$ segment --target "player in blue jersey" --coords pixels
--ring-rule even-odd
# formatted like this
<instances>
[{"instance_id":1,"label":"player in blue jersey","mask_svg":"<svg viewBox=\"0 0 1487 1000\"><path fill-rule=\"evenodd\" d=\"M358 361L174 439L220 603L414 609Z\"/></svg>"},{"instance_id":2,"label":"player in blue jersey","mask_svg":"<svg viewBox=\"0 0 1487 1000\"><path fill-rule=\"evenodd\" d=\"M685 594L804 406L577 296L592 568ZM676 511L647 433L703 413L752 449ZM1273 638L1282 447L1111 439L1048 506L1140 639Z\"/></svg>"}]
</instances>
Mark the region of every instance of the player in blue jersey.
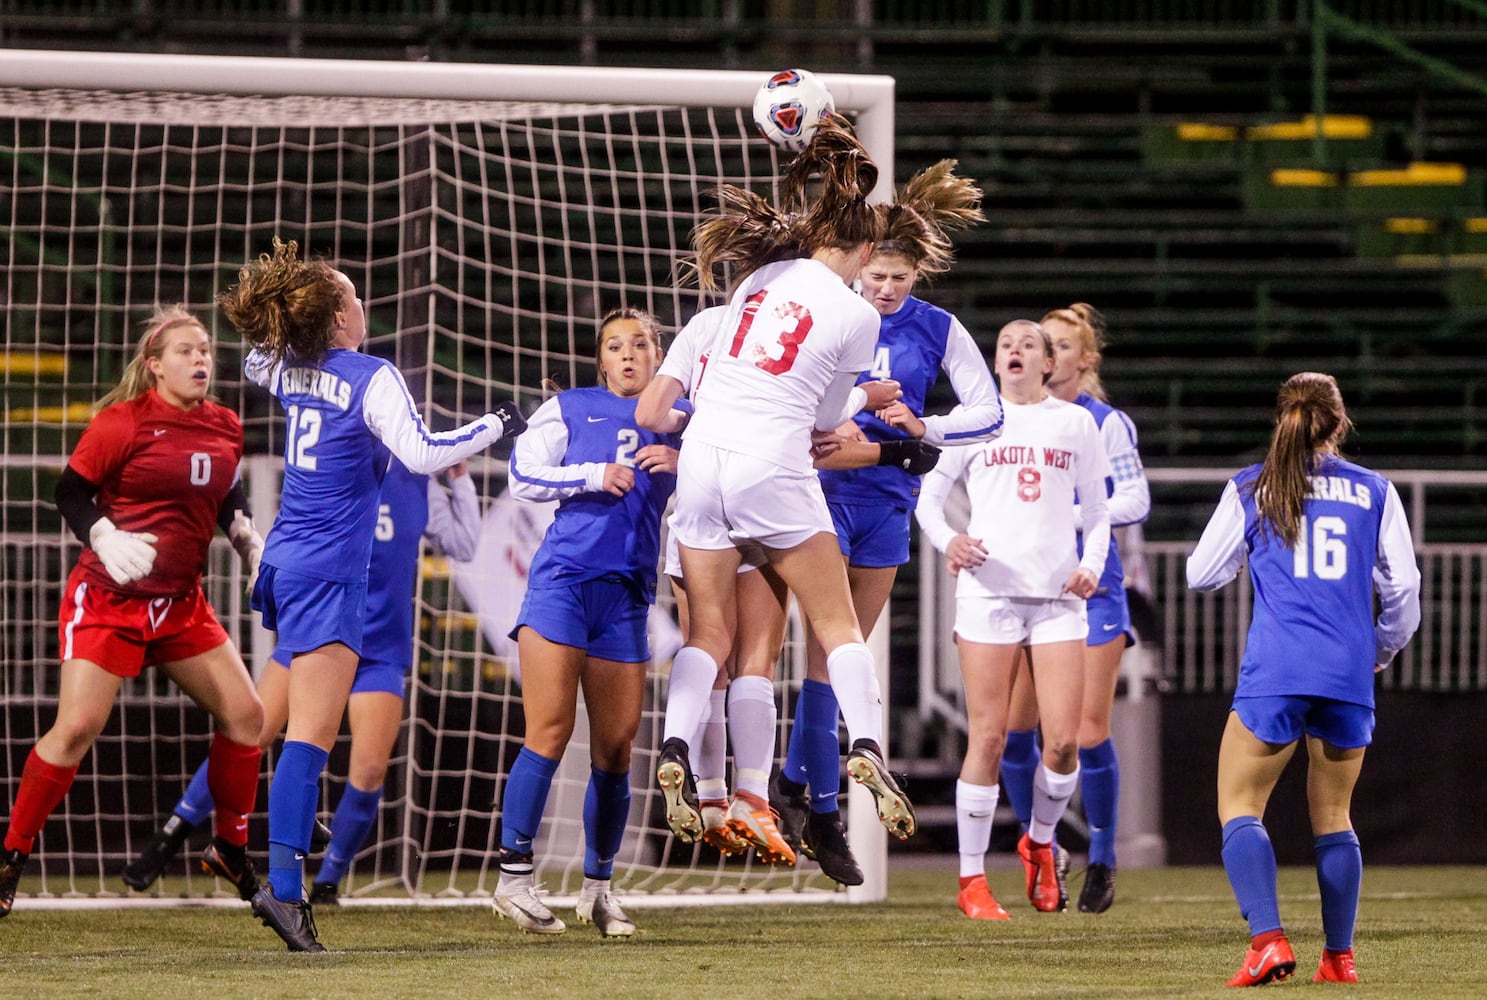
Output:
<instances>
[{"instance_id":1,"label":"player in blue jersey","mask_svg":"<svg viewBox=\"0 0 1487 1000\"><path fill-rule=\"evenodd\" d=\"M1079 728L1080 788L1090 835L1088 865L1077 908L1082 912L1105 912L1114 901L1119 770L1116 750L1111 739L1111 718L1122 653L1134 642L1120 556L1112 533L1108 558L1096 592L1086 603L1089 628L1084 659L1084 693ZM1137 447L1136 428L1126 414L1108 404L1099 374L1106 328L1103 314L1084 302L1047 313L1040 322L1054 340L1055 368L1045 387L1051 396L1086 407L1094 417L1112 470L1113 488L1106 507L1113 527L1144 522L1150 511L1150 492ZM1035 775L1042 759L1037 739L1038 710L1026 656L1022 656L1014 685L1007 740L1001 763L1002 788L1025 830L1031 819ZM1056 858L1061 878L1067 870L1068 854L1059 846Z\"/></svg>"},{"instance_id":2,"label":"player in blue jersey","mask_svg":"<svg viewBox=\"0 0 1487 1000\"><path fill-rule=\"evenodd\" d=\"M475 554L480 526L479 501L465 462L448 469L449 493L428 476L414 474L394 459L382 483L376 533L369 566L364 645L347 705L351 742L348 782L334 815L328 851L309 894L311 904L337 904L339 882L370 834L375 823L387 767L400 728L406 679L411 669L416 575L422 538L426 534L446 555L465 562ZM169 819L122 874L124 882L139 891L149 887L215 806L203 764L196 772ZM277 647L258 680L258 692L265 706L259 745L265 750L278 739L287 718L290 653Z\"/></svg>"},{"instance_id":3,"label":"player in blue jersey","mask_svg":"<svg viewBox=\"0 0 1487 1000\"><path fill-rule=\"evenodd\" d=\"M1309 764L1307 786L1325 943L1315 981L1357 983L1352 942L1362 875L1361 851L1350 821L1351 797L1374 726L1374 677L1411 638L1420 621L1420 576L1403 507L1394 486L1381 475L1343 459L1338 450L1352 429L1336 382L1330 375L1305 371L1289 378L1279 390L1274 434L1263 462L1241 470L1228 484L1187 565L1187 584L1197 590L1215 590L1235 578L1247 561L1255 598L1235 693L1218 754L1218 804L1224 865L1252 938L1244 962L1228 985L1250 986L1287 978L1297 965L1279 915L1274 852L1262 819L1273 788L1303 737Z\"/></svg>"},{"instance_id":4,"label":"player in blue jersey","mask_svg":"<svg viewBox=\"0 0 1487 1000\"><path fill-rule=\"evenodd\" d=\"M884 231L860 277L862 293L880 315L873 367L859 379L889 378L898 382L904 395L882 411L859 413L846 429L850 437L889 448L876 467L841 469L842 454L827 458L820 477L847 572L857 616L864 633L871 633L889 599L898 567L909 560L910 523L925 465L897 461L897 449L909 441L940 447L979 443L997 436L1002 424L1001 402L983 355L969 332L953 315L911 294L917 284L947 270L954 256L946 232L985 218L978 208L981 192L973 183L952 173L956 161L946 159L913 177L886 211ZM813 636L808 642L808 670L797 701L788 754L776 779L773 798L786 842L814 858L831 878L848 885L861 884L862 874L848 847L839 814L840 759L837 700L832 693L823 650ZM943 371L961 404L948 416L925 416L927 397Z\"/></svg>"},{"instance_id":5,"label":"player in blue jersey","mask_svg":"<svg viewBox=\"0 0 1487 1000\"><path fill-rule=\"evenodd\" d=\"M309 906L303 899L303 862L309 846L319 796L318 779L336 739L364 642L367 571L378 515L381 482L391 453L413 472L432 475L526 426L514 402L454 430L434 433L425 426L398 370L386 360L357 352L367 332L363 308L350 278L321 260L299 260L296 244L275 240L273 250L242 268L236 284L217 298L225 316L252 347L245 368L250 379L272 391L286 410L285 467L279 511L268 535L251 603L291 657L286 737L269 790L269 878L252 899L254 913L295 951L321 951Z\"/></svg>"},{"instance_id":6,"label":"player in blue jersey","mask_svg":"<svg viewBox=\"0 0 1487 1000\"><path fill-rule=\"evenodd\" d=\"M555 772L574 729L580 685L588 711L591 772L583 809L585 837L584 876L577 907L579 922L593 923L604 937L632 936L636 928L610 891L614 860L622 842L630 805L630 756L641 718L650 654L646 621L656 593L661 517L676 484L677 435L643 430L635 422L636 400L654 375L662 355L656 320L636 308L619 308L601 319L597 345L599 385L563 391L540 407L510 458L509 490L520 501L559 501L555 518L529 568L527 593L511 635L518 642L526 729L522 749L506 780L501 803L500 877L493 901L494 911L532 934L559 934L567 927L540 899L533 879L535 840Z\"/></svg>"}]
</instances>

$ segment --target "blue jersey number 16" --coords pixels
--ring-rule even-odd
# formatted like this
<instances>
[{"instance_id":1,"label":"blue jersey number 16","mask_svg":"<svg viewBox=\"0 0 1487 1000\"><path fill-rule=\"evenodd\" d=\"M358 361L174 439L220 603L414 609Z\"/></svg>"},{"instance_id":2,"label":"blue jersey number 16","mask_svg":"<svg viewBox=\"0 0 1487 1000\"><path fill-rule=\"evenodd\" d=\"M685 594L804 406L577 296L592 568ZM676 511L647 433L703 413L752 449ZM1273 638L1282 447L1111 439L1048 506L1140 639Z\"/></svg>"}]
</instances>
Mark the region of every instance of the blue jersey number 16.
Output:
<instances>
[{"instance_id":1,"label":"blue jersey number 16","mask_svg":"<svg viewBox=\"0 0 1487 1000\"><path fill-rule=\"evenodd\" d=\"M1319 516L1309 524L1306 515L1301 518L1294 552L1293 575L1300 580L1313 575L1321 580L1340 580L1347 573L1346 523L1340 516Z\"/></svg>"}]
</instances>

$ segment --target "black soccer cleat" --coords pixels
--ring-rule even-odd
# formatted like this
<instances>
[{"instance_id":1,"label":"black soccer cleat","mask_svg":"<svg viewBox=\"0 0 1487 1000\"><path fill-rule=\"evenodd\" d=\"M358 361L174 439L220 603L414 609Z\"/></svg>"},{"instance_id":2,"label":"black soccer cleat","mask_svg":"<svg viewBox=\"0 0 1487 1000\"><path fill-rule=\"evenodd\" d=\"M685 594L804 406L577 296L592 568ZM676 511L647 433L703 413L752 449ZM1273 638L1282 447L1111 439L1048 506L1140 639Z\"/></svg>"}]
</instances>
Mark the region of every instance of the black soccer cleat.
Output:
<instances>
[{"instance_id":1,"label":"black soccer cleat","mask_svg":"<svg viewBox=\"0 0 1487 1000\"><path fill-rule=\"evenodd\" d=\"M703 834L705 826L696 789L695 779L690 766L687 744L682 740L674 737L665 741L658 759L657 776L665 803L666 821L672 833L683 843L695 843Z\"/></svg>"},{"instance_id":2,"label":"black soccer cleat","mask_svg":"<svg viewBox=\"0 0 1487 1000\"><path fill-rule=\"evenodd\" d=\"M770 805L778 815L778 829L783 840L798 854L804 851L808 856L812 856L805 843L804 832L807 820L811 814L809 800L804 791L794 791L786 787L787 780L780 772L776 772L770 788ZM803 788L793 782L787 782L797 788Z\"/></svg>"},{"instance_id":3,"label":"black soccer cleat","mask_svg":"<svg viewBox=\"0 0 1487 1000\"><path fill-rule=\"evenodd\" d=\"M270 885L264 885L253 895L251 903L253 914L266 926L271 928L286 943L288 950L296 952L323 952L327 950L319 942L311 906L302 900L282 901L277 899Z\"/></svg>"},{"instance_id":4,"label":"black soccer cleat","mask_svg":"<svg viewBox=\"0 0 1487 1000\"><path fill-rule=\"evenodd\" d=\"M315 818L311 833L310 849L311 853L319 853L324 851L329 845L332 839L332 829L318 818Z\"/></svg>"},{"instance_id":5,"label":"black soccer cleat","mask_svg":"<svg viewBox=\"0 0 1487 1000\"><path fill-rule=\"evenodd\" d=\"M201 854L201 871L226 881L234 887L243 901L252 900L259 887L259 881L244 847L231 846L219 838L215 838Z\"/></svg>"},{"instance_id":6,"label":"black soccer cleat","mask_svg":"<svg viewBox=\"0 0 1487 1000\"><path fill-rule=\"evenodd\" d=\"M1094 863L1089 865L1086 871L1084 884L1078 902L1078 911L1086 913L1103 913L1112 906L1115 896L1116 869L1101 863Z\"/></svg>"},{"instance_id":7,"label":"black soccer cleat","mask_svg":"<svg viewBox=\"0 0 1487 1000\"><path fill-rule=\"evenodd\" d=\"M309 903L313 906L339 906L338 884L331 882L322 882L318 881L313 883L308 899Z\"/></svg>"},{"instance_id":8,"label":"black soccer cleat","mask_svg":"<svg viewBox=\"0 0 1487 1000\"><path fill-rule=\"evenodd\" d=\"M850 848L839 812L822 813L810 812L805 829L805 849L808 856L815 860L825 874L840 884L848 886L863 885L864 875Z\"/></svg>"},{"instance_id":9,"label":"black soccer cleat","mask_svg":"<svg viewBox=\"0 0 1487 1000\"><path fill-rule=\"evenodd\" d=\"M175 813L170 818L154 836L137 857L126 865L121 874L122 881L131 888L140 891L146 890L162 875L165 868L178 854L196 827Z\"/></svg>"},{"instance_id":10,"label":"black soccer cleat","mask_svg":"<svg viewBox=\"0 0 1487 1000\"><path fill-rule=\"evenodd\" d=\"M879 748L871 741L863 739L856 742L848 755L846 767L849 775L872 794L880 821L890 834L902 840L914 834L917 825L913 807L900 786L897 776L890 773Z\"/></svg>"},{"instance_id":11,"label":"black soccer cleat","mask_svg":"<svg viewBox=\"0 0 1487 1000\"><path fill-rule=\"evenodd\" d=\"M16 848L3 855L3 863L0 863L0 918L6 916L11 910L21 875L29 856Z\"/></svg>"}]
</instances>

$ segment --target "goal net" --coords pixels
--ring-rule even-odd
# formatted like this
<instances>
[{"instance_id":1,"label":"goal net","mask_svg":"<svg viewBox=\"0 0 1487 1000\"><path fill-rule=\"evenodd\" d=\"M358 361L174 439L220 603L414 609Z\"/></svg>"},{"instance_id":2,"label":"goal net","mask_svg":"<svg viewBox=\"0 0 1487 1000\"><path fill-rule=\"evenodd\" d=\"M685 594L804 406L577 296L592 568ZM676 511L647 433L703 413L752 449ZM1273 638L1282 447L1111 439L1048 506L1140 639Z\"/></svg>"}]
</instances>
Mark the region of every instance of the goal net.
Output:
<instances>
[{"instance_id":1,"label":"goal net","mask_svg":"<svg viewBox=\"0 0 1487 1000\"><path fill-rule=\"evenodd\" d=\"M530 414L541 401L544 376L568 386L592 384L596 319L616 304L644 307L673 331L707 302L673 282L692 227L724 181L769 194L782 164L755 131L747 108L763 74L340 62L9 51L0 54L0 151L10 184L4 198L3 493L0 497L3 609L0 625L0 800L13 802L26 753L56 716L60 584L80 551L49 498L94 402L116 383L153 305L184 301L217 337L216 395L242 415L248 445L244 476L262 526L276 507L282 422L275 403L241 381L242 344L213 307L214 296L277 235L329 259L355 282L367 306L370 351L396 361L434 428L450 427L512 397ZM495 453L475 467L488 510L480 556L457 572L432 553L421 561L414 674L377 828L342 890L346 899L481 900L495 887L501 782L523 739L518 669L500 635L520 598L520 569L542 533L543 517L503 499L505 454ZM117 876L168 815L207 749L211 721L154 669L125 684L114 715L41 835L20 887L26 904L132 899ZM783 898L881 899L887 844L866 796L853 789L848 833L870 879L863 888L840 894L811 862L783 871L672 840L653 778L669 662L657 657L632 767L633 809L615 884L630 902ZM554 787L537 847L538 878L558 895L575 893L582 876L582 803L588 772L583 711ZM826 80L882 168L885 191L892 176L892 80L834 75ZM234 555L219 538L204 577L209 597L250 664L262 665L273 643L248 611ZM229 896L196 865L205 830L147 895L154 900ZM783 719L804 669L795 629L777 683ZM348 741L344 734L323 780L323 818L341 796ZM249 848L262 852L267 821L254 817Z\"/></svg>"}]
</instances>

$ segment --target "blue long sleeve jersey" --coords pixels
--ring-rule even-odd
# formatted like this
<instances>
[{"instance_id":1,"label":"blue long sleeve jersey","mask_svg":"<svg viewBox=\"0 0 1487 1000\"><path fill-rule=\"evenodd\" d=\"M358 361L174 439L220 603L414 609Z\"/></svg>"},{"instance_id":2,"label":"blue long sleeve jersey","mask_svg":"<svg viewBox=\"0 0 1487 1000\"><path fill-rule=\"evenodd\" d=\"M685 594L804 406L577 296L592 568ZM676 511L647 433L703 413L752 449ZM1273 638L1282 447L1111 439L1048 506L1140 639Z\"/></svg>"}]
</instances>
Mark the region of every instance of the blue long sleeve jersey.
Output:
<instances>
[{"instance_id":1,"label":"blue long sleeve jersey","mask_svg":"<svg viewBox=\"0 0 1487 1000\"><path fill-rule=\"evenodd\" d=\"M319 360L291 359L275 363L255 351L245 360L245 375L274 394L286 410L285 469L279 511L267 538L262 562L323 580L356 581L366 577L377 516L381 484L391 452L414 472L437 473L500 439L505 431L501 420L492 414L450 431L433 433L423 424L400 373L387 360L344 349L331 349Z\"/></svg>"},{"instance_id":2,"label":"blue long sleeve jersey","mask_svg":"<svg viewBox=\"0 0 1487 1000\"><path fill-rule=\"evenodd\" d=\"M546 401L530 419L526 432L518 439L510 461L509 491L521 501L559 501L555 519L529 569L529 588L564 586L608 576L630 579L650 601L654 599L658 567L661 517L677 482L674 473L649 473L635 466L636 452L654 443L679 448L679 435L659 434L638 427L635 421L636 399L617 396L602 386L570 389ZM621 498L602 490L605 466L611 463L634 467L635 486Z\"/></svg>"},{"instance_id":3,"label":"blue long sleeve jersey","mask_svg":"<svg viewBox=\"0 0 1487 1000\"><path fill-rule=\"evenodd\" d=\"M952 314L910 295L896 313L881 318L873 367L859 378L859 382L888 377L900 382L903 403L925 422L924 442L938 446L968 445L992 439L1000 432L1003 420L1001 400L985 361L973 338ZM888 503L911 510L916 504L921 479L893 466L821 472L819 478L828 501L867 504ZM943 368L960 403L951 414L923 416L927 398ZM909 434L882 421L866 410L853 418L869 441L904 440Z\"/></svg>"},{"instance_id":4,"label":"blue long sleeve jersey","mask_svg":"<svg viewBox=\"0 0 1487 1000\"><path fill-rule=\"evenodd\" d=\"M1247 467L1230 480L1186 567L1189 587L1212 591L1235 578L1247 559L1255 596L1253 613L1235 696L1305 696L1330 698L1374 708L1373 668L1386 664L1418 628L1420 577L1403 508L1392 484L1375 472L1333 456L1327 456L1312 475L1296 545L1287 549L1272 530L1262 530L1252 491L1261 465ZM1374 618L1374 590L1379 598L1379 616Z\"/></svg>"}]
</instances>

